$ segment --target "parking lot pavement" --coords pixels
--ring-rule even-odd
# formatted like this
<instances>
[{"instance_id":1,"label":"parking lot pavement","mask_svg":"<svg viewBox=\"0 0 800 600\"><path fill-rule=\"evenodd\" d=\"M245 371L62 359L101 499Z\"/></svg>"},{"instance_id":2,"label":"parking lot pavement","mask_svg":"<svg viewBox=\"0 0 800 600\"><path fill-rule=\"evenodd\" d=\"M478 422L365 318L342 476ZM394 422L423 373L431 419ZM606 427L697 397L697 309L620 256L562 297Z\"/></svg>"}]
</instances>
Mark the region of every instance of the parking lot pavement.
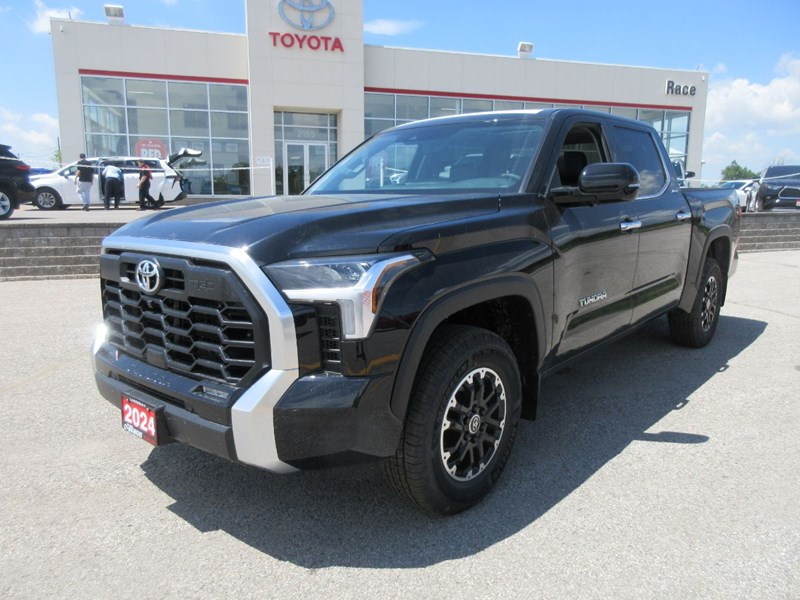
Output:
<instances>
[{"instance_id":1,"label":"parking lot pavement","mask_svg":"<svg viewBox=\"0 0 800 600\"><path fill-rule=\"evenodd\" d=\"M178 444L155 449L121 430L119 412L99 396L94 385L88 355L88 340L100 314L97 280L0 283L0 392L3 448L0 461L0 594L4 598L84 597L152 598L171 597L524 598L800 598L800 402L800 251L744 254L712 345L694 352L671 345L663 318L607 349L570 365L544 382L538 421L522 423L511 460L495 491L476 508L451 518L431 519L405 506L386 490L374 465L279 476L226 462Z\"/></svg>"}]
</instances>

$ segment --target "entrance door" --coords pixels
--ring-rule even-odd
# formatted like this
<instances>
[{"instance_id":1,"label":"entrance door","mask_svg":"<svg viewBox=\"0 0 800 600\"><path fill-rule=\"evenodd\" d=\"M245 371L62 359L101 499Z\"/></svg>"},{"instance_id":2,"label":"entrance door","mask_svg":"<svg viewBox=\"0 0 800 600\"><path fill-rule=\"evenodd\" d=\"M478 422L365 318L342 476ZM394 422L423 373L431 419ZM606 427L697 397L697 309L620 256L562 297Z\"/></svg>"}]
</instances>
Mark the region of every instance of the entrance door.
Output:
<instances>
[{"instance_id":1,"label":"entrance door","mask_svg":"<svg viewBox=\"0 0 800 600\"><path fill-rule=\"evenodd\" d=\"M284 170L284 189L288 195L298 195L328 168L327 160L328 154L327 144L287 142L284 148L284 152L286 168Z\"/></svg>"}]
</instances>

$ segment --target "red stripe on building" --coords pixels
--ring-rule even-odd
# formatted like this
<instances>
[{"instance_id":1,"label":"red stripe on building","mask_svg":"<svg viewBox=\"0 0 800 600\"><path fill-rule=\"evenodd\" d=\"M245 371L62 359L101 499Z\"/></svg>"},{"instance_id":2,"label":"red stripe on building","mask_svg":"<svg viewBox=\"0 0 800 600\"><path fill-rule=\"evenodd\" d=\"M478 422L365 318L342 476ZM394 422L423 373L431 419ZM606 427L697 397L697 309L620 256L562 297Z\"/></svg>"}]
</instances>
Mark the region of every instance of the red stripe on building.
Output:
<instances>
[{"instance_id":1,"label":"red stripe on building","mask_svg":"<svg viewBox=\"0 0 800 600\"><path fill-rule=\"evenodd\" d=\"M691 106L679 106L644 104L565 99L512 96L469 93L459 93L435 91L366 87L364 92L395 94L477 99L533 102L601 106L632 108L642 108L664 110L670 110L693 111Z\"/></svg>"},{"instance_id":2,"label":"red stripe on building","mask_svg":"<svg viewBox=\"0 0 800 600\"><path fill-rule=\"evenodd\" d=\"M79 69L79 74L84 75L133 78L166 80L196 82L215 83L241 84L245 85L249 84L249 80L243 79L208 77L177 75L151 73L129 72L88 69L87 69Z\"/></svg>"}]
</instances>

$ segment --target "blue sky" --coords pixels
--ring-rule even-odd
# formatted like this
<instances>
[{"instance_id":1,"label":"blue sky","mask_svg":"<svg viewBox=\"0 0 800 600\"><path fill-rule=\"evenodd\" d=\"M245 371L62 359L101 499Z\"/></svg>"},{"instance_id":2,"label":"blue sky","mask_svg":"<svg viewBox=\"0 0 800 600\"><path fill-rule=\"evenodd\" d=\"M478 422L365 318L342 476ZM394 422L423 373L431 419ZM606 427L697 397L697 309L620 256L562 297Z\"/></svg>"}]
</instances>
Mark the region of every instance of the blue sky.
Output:
<instances>
[{"instance_id":1,"label":"blue sky","mask_svg":"<svg viewBox=\"0 0 800 600\"><path fill-rule=\"evenodd\" d=\"M664 2L608 0L601 2L506 0L491 2L484 0L403 0L398 2L364 0L366 44L505 55L515 55L518 40L535 42L534 55L540 58L708 71L711 75L704 140L704 179L713 179L732 160L757 171L772 163L800 164L800 0L777 0L765 3L730 0L726 2L675 0ZM104 21L103 3L123 4L128 24L245 33L244 1L187 0L0 0L0 37L3 41L2 84L0 91L0 143L6 143L33 165L48 163L57 145L58 119L48 15L53 14L91 21Z\"/></svg>"}]
</instances>

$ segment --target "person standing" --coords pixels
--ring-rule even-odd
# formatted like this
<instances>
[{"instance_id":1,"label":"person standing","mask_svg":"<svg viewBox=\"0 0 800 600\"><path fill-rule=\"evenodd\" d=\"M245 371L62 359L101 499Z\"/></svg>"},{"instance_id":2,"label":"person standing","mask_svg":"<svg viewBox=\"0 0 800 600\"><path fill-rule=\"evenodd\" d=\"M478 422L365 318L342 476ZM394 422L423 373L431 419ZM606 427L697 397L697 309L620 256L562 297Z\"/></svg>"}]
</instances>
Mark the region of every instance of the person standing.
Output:
<instances>
[{"instance_id":1,"label":"person standing","mask_svg":"<svg viewBox=\"0 0 800 600\"><path fill-rule=\"evenodd\" d=\"M83 210L88 211L90 202L91 192L94 174L94 170L92 165L86 158L86 154L82 153L79 155L80 159L77 163L77 168L75 178L75 183L77 187L77 194L82 199L83 205Z\"/></svg>"},{"instance_id":2,"label":"person standing","mask_svg":"<svg viewBox=\"0 0 800 600\"><path fill-rule=\"evenodd\" d=\"M101 178L105 180L105 191L104 199L105 209L109 209L112 196L114 200L114 208L118 209L124 183L123 174L121 169L113 164L108 164L103 170Z\"/></svg>"},{"instance_id":3,"label":"person standing","mask_svg":"<svg viewBox=\"0 0 800 600\"><path fill-rule=\"evenodd\" d=\"M146 206L145 200L149 201L151 207L155 209L157 206L155 199L149 193L152 177L151 171L147 164L143 160L138 161L139 170L139 182L138 186L139 192L139 202L140 210L145 210Z\"/></svg>"}]
</instances>

